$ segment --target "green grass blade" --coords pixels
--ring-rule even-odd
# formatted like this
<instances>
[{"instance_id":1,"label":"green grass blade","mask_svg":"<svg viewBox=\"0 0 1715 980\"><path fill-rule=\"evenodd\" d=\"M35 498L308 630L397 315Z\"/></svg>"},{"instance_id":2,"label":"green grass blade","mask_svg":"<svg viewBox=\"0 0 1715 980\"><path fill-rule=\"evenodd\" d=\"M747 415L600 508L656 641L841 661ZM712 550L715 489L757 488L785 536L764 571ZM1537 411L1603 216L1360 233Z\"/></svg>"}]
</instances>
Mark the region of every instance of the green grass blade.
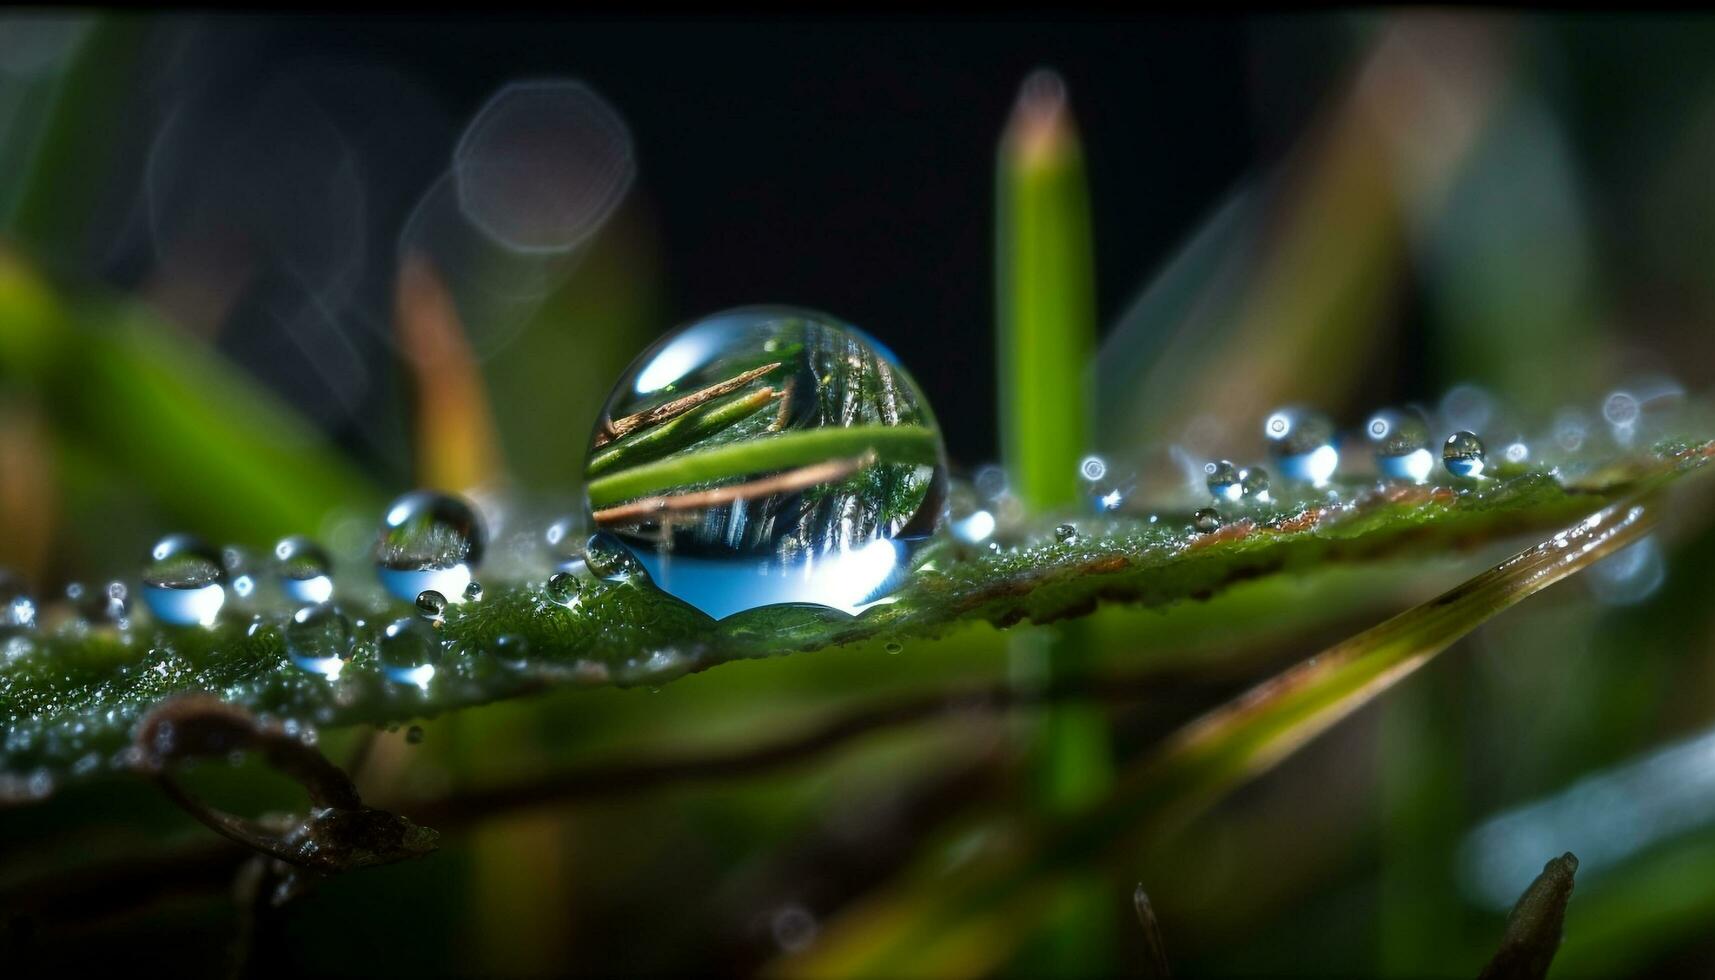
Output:
<instances>
[{"instance_id":1,"label":"green grass blade","mask_svg":"<svg viewBox=\"0 0 1715 980\"><path fill-rule=\"evenodd\" d=\"M763 388L715 401L655 426L641 430L596 451L591 457L587 470L591 478L600 477L617 468L634 466L653 461L701 440L715 435L759 411L775 399L776 394L773 388Z\"/></svg>"},{"instance_id":2,"label":"green grass blade","mask_svg":"<svg viewBox=\"0 0 1715 980\"><path fill-rule=\"evenodd\" d=\"M1193 723L1120 777L1113 795L1094 813L1038 827L1029 845L941 880L884 891L840 922L831 923L823 941L808 956L782 964L792 974L886 975L906 971L936 975L964 975L991 970L1009 959L1017 942L1016 923L1040 906L1056 877L1136 841L1158 846L1162 838L1235 787L1273 765L1399 681L1494 615L1637 540L1655 526L1660 499L1645 492L1616 502L1435 599L1337 645ZM886 916L872 915L876 906L888 909Z\"/></svg>"},{"instance_id":3,"label":"green grass blade","mask_svg":"<svg viewBox=\"0 0 1715 980\"><path fill-rule=\"evenodd\" d=\"M648 495L691 485L821 463L834 459L857 457L873 451L882 461L933 464L939 451L938 438L932 430L919 426L889 426L877 424L784 432L762 438L718 446L631 467L592 480L588 485L590 505L598 509Z\"/></svg>"}]
</instances>

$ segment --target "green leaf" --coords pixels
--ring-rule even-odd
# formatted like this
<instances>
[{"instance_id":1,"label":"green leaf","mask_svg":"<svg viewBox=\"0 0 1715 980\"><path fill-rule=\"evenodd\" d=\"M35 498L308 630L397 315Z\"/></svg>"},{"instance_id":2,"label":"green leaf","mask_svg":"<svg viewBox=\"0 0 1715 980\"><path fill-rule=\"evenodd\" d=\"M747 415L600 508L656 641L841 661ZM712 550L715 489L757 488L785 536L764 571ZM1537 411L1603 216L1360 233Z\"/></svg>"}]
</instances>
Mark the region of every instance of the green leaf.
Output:
<instances>
[{"instance_id":1,"label":"green leaf","mask_svg":"<svg viewBox=\"0 0 1715 980\"><path fill-rule=\"evenodd\" d=\"M963 975L988 971L1009 958L1017 940L1017 924L1040 906L1057 875L1121 851L1126 843L1155 846L1228 791L1286 756L1406 676L1493 615L1640 538L1654 525L1663 501L1657 493L1669 474L1638 482L1630 494L1586 516L1559 533L1435 599L1329 649L1194 722L1122 774L1108 800L1082 814L1025 829L1028 840L949 875L911 874L829 925L814 951L785 965L792 974L890 975L906 969L932 975ZM1682 457L1687 467L1702 465L1715 450L1713 443Z\"/></svg>"},{"instance_id":2,"label":"green leaf","mask_svg":"<svg viewBox=\"0 0 1715 980\"><path fill-rule=\"evenodd\" d=\"M1090 519L1074 540L1061 542L1045 527L1010 549L969 554L947 541L930 548L898 593L857 617L806 607L771 607L717 622L641 581L591 582L570 607L552 600L541 581L487 582L485 599L450 607L440 628L445 655L426 688L390 682L379 668L375 640L387 622L412 610L352 581L340 587L345 610L360 624L355 655L334 681L291 665L278 620L228 616L212 629L162 627L142 621L129 628L63 626L6 638L0 660L0 720L10 735L0 751L1 790L26 795L53 782L122 767L132 726L153 705L172 694L205 691L256 712L315 726L392 722L528 693L553 685L655 685L730 661L794 653L868 640L889 641L936 635L962 623L1046 622L1083 615L1105 600L1156 606L1208 595L1234 582L1329 562L1439 550L1565 524L1708 461L1715 443L1679 447L1610 467L1592 482L1569 488L1542 471L1520 471L1464 489L1398 487L1354 492L1348 505L1318 504L1232 522L1216 533L1196 534L1181 516ZM525 663L514 666L494 655L502 636L527 645Z\"/></svg>"}]
</instances>

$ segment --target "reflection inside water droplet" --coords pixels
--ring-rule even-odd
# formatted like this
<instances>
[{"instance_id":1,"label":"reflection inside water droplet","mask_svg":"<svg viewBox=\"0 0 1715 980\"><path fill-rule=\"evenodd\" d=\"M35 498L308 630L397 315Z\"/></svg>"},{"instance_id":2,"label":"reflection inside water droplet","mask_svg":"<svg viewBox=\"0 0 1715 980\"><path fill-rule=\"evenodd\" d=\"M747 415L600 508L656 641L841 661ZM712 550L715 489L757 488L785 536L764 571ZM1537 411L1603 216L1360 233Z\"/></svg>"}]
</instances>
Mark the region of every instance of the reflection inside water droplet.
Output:
<instances>
[{"instance_id":1,"label":"reflection inside water droplet","mask_svg":"<svg viewBox=\"0 0 1715 980\"><path fill-rule=\"evenodd\" d=\"M757 307L717 314L673 333L634 363L615 389L592 442L587 485L598 533L589 540L589 567L599 578L632 577L616 554L596 552L609 543L631 555L657 585L716 617L777 603L814 603L854 613L885 597L902 579L911 554L932 534L943 508L947 486L937 426L919 390L888 352L862 333L823 315L797 309Z\"/></svg>"},{"instance_id":2,"label":"reflection inside water droplet","mask_svg":"<svg viewBox=\"0 0 1715 980\"><path fill-rule=\"evenodd\" d=\"M423 591L435 591L444 596L462 597L483 554L486 535L471 505L450 495L426 491L414 491L394 500L385 513L375 550L378 577L387 590L402 601L413 602Z\"/></svg>"},{"instance_id":3,"label":"reflection inside water droplet","mask_svg":"<svg viewBox=\"0 0 1715 980\"><path fill-rule=\"evenodd\" d=\"M1218 512L1211 508L1202 508L1195 512L1192 521L1192 528L1199 533L1208 533L1218 530L1222 524Z\"/></svg>"},{"instance_id":4,"label":"reflection inside water droplet","mask_svg":"<svg viewBox=\"0 0 1715 980\"><path fill-rule=\"evenodd\" d=\"M579 597L581 590L581 583L574 573L565 571L560 571L551 576L547 584L547 593L553 601L562 605L572 605Z\"/></svg>"},{"instance_id":5,"label":"reflection inside water droplet","mask_svg":"<svg viewBox=\"0 0 1715 980\"><path fill-rule=\"evenodd\" d=\"M227 576L219 553L200 539L184 534L172 534L161 539L149 550L142 573L144 601L155 618L163 623L176 626L213 625L225 600Z\"/></svg>"},{"instance_id":6,"label":"reflection inside water droplet","mask_svg":"<svg viewBox=\"0 0 1715 980\"><path fill-rule=\"evenodd\" d=\"M1486 463L1485 449L1481 441L1474 433L1467 431L1458 431L1448 438L1443 449L1443 462L1448 472L1458 477L1478 478L1482 476Z\"/></svg>"}]
</instances>

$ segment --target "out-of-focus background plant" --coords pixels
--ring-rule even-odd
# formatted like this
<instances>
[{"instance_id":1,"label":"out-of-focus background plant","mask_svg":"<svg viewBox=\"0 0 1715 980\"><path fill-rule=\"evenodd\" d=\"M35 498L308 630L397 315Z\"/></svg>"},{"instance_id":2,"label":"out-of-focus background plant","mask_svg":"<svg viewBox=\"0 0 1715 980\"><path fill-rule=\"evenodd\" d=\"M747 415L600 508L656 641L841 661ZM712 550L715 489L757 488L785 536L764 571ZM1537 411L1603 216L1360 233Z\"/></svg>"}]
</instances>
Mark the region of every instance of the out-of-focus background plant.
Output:
<instances>
[{"instance_id":1,"label":"out-of-focus background plant","mask_svg":"<svg viewBox=\"0 0 1715 980\"><path fill-rule=\"evenodd\" d=\"M45 593L130 572L147 542L171 527L258 549L291 532L361 551L385 497L415 484L575 511L589 431L609 387L637 351L674 324L736 303L795 302L847 317L892 347L935 404L955 467L969 473L1001 454L1051 460L1014 417L1030 388L1005 353L1027 342L1037 307L1086 355L1048 380L1083 391L1091 414L1033 423L1155 492L1183 487L1187 461L1256 455L1261 417L1279 404L1314 403L1350 425L1378 406L1420 403L1452 422L1551 454L1625 439L1603 410L1616 390L1648 403L1708 389L1715 369L1714 23L1694 20L1413 14L1215 21L776 23L0 16L0 561ZM1479 630L1414 678L1133 860L1077 881L1001 966L1083 972L1141 968L1147 957L1128 902L1141 876L1179 971L1472 975L1493 951L1505 912L1546 860L1570 849L1582 862L1555 975L1715 970L1715 619L1707 602L1711 539L1669 527ZM465 820L432 857L343 877L259 925L232 902L230 866L159 848L204 834L148 786L100 784L0 815L0 886L52 882L3 934L70 967L113 960L201 972L222 969L238 934L284 972L749 972L856 945L913 908L909 872L1007 846L1001 815L1104 792L1107 769L1184 718L1163 703L938 713L765 773L614 788ZM1012 682L1048 651L1058 674L1118 663L1174 683L1235 684L1318 649L1469 576L1483 557L1308 571L1160 612L1106 609L1072 626L1011 635L973 626L894 652L879 646L727 666L651 691L563 691L451 715L369 744L363 790L384 805L597 761L755 743L877 699ZM1065 290L1013 289L1007 223L1035 219L1014 192L1043 99L1054 105L1047 225ZM208 781L248 812L296 807L290 787L249 766ZM1013 475L1027 505L1064 507L1079 494L1071 468ZM1021 745L1061 761L1058 783L1017 764ZM111 877L96 890L77 877L95 862Z\"/></svg>"}]
</instances>

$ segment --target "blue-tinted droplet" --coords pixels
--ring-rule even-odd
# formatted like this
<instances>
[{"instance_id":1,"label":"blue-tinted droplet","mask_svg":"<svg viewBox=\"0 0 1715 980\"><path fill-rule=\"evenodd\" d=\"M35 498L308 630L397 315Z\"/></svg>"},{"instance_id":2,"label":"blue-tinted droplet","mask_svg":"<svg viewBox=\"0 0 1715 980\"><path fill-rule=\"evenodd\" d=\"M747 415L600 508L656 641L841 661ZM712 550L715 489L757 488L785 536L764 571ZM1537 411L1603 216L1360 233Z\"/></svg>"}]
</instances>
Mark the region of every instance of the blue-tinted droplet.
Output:
<instances>
[{"instance_id":1,"label":"blue-tinted droplet","mask_svg":"<svg viewBox=\"0 0 1715 980\"><path fill-rule=\"evenodd\" d=\"M1217 503L1230 503L1239 501L1243 497L1242 476L1240 468L1228 460L1219 460L1205 465L1206 482L1208 490Z\"/></svg>"},{"instance_id":2,"label":"blue-tinted droplet","mask_svg":"<svg viewBox=\"0 0 1715 980\"><path fill-rule=\"evenodd\" d=\"M486 537L480 521L471 506L455 496L427 491L415 491L399 497L386 509L375 551L379 579L388 591L404 602L414 602L423 591L437 591L445 597L461 597L483 555Z\"/></svg>"},{"instance_id":3,"label":"blue-tinted droplet","mask_svg":"<svg viewBox=\"0 0 1715 980\"><path fill-rule=\"evenodd\" d=\"M325 603L333 596L332 563L327 553L313 541L303 536L293 536L280 540L274 547L275 564L282 590L293 602L301 604Z\"/></svg>"},{"instance_id":4,"label":"blue-tinted droplet","mask_svg":"<svg viewBox=\"0 0 1715 980\"><path fill-rule=\"evenodd\" d=\"M1212 508L1203 508L1196 511L1193 516L1192 525L1194 530L1200 533L1208 533L1218 530L1221 525L1221 520L1217 511Z\"/></svg>"},{"instance_id":5,"label":"blue-tinted droplet","mask_svg":"<svg viewBox=\"0 0 1715 980\"><path fill-rule=\"evenodd\" d=\"M173 534L160 539L147 553L142 573L144 601L155 618L165 624L178 626L213 625L226 598L227 577L220 553L199 539L187 534Z\"/></svg>"},{"instance_id":6,"label":"blue-tinted droplet","mask_svg":"<svg viewBox=\"0 0 1715 980\"><path fill-rule=\"evenodd\" d=\"M396 619L387 625L378 641L377 652L382 673L390 680L396 683L413 685L426 689L436 673L441 657L440 643L431 625L423 619L413 616Z\"/></svg>"},{"instance_id":7,"label":"blue-tinted droplet","mask_svg":"<svg viewBox=\"0 0 1715 980\"><path fill-rule=\"evenodd\" d=\"M337 678L353 654L354 634L351 622L339 609L325 602L303 606L294 612L285 629L285 644L289 659L301 669L332 679Z\"/></svg>"},{"instance_id":8,"label":"blue-tinted droplet","mask_svg":"<svg viewBox=\"0 0 1715 980\"><path fill-rule=\"evenodd\" d=\"M0 569L0 636L32 629L36 627L36 603L21 580L8 572Z\"/></svg>"},{"instance_id":9,"label":"blue-tinted droplet","mask_svg":"<svg viewBox=\"0 0 1715 980\"><path fill-rule=\"evenodd\" d=\"M1309 483L1319 488L1329 482L1338 466L1339 454L1334 444L1334 429L1327 417L1315 411L1299 408L1283 408L1269 415L1264 421L1264 435L1279 472L1284 479Z\"/></svg>"},{"instance_id":10,"label":"blue-tinted droplet","mask_svg":"<svg viewBox=\"0 0 1715 980\"><path fill-rule=\"evenodd\" d=\"M1458 477L1480 477L1484 470L1486 462L1484 445L1475 434L1463 430L1455 433L1447 439L1443 451L1443 461L1448 472Z\"/></svg>"},{"instance_id":11,"label":"blue-tinted droplet","mask_svg":"<svg viewBox=\"0 0 1715 980\"><path fill-rule=\"evenodd\" d=\"M1414 414L1384 409L1371 418L1366 427L1366 434L1373 452L1377 470L1383 477L1420 483L1426 482L1432 472L1434 459L1430 450L1431 440L1428 427L1423 420Z\"/></svg>"},{"instance_id":12,"label":"blue-tinted droplet","mask_svg":"<svg viewBox=\"0 0 1715 980\"><path fill-rule=\"evenodd\" d=\"M586 481L593 526L637 557L656 585L716 617L779 603L810 603L854 613L887 596L902 581L912 553L929 540L943 512L947 484L938 426L919 388L889 352L861 332L822 314L782 307L754 307L720 313L676 331L640 357L619 380L592 438ZM591 537L590 569L603 578L607 559L593 554L597 537Z\"/></svg>"}]
</instances>

